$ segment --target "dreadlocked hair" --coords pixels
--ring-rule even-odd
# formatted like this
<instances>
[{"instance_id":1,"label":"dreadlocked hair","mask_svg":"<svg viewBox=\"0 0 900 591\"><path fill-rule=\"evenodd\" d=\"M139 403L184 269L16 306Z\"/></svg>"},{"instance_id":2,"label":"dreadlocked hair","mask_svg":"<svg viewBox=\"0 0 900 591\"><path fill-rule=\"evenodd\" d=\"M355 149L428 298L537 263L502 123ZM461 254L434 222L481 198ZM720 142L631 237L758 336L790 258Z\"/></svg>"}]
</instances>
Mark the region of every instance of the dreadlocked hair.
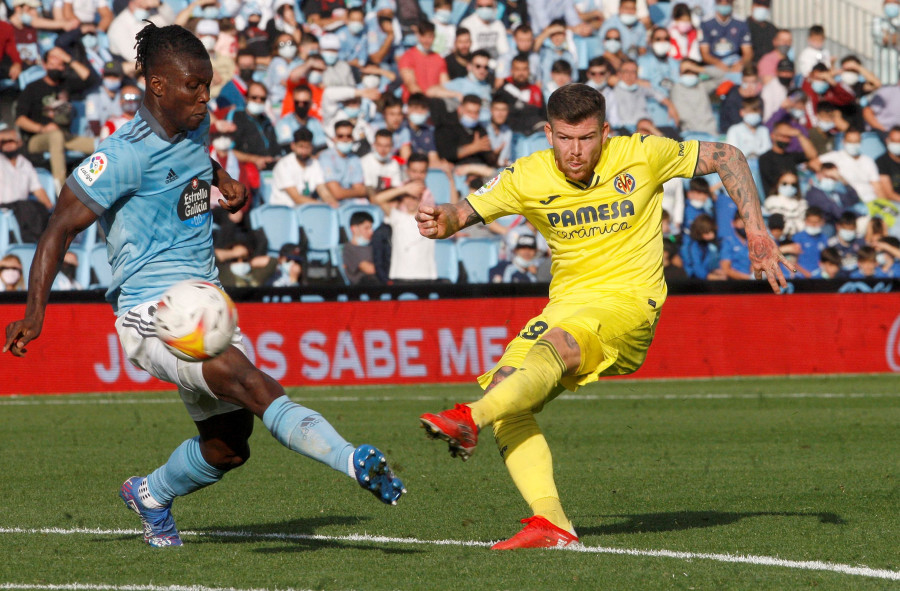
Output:
<instances>
[{"instance_id":1,"label":"dreadlocked hair","mask_svg":"<svg viewBox=\"0 0 900 591\"><path fill-rule=\"evenodd\" d=\"M181 59L189 56L208 60L208 54L201 41L190 31L178 25L159 27L149 21L143 21L149 23L136 34L135 39L137 73L145 75L154 70L157 65L172 58Z\"/></svg>"}]
</instances>

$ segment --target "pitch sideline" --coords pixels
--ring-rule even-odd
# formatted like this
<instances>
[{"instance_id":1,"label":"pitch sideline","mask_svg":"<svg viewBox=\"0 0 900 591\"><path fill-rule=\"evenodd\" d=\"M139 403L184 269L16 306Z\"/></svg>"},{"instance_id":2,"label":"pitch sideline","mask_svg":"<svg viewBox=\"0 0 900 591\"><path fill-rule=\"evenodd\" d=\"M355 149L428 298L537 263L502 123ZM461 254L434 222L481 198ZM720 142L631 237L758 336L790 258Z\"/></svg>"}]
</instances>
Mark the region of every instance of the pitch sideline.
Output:
<instances>
[{"instance_id":1,"label":"pitch sideline","mask_svg":"<svg viewBox=\"0 0 900 591\"><path fill-rule=\"evenodd\" d=\"M724 553L704 553L662 550L650 550L582 545L553 551L621 555L656 558L669 558L679 560L710 560L719 562L782 567L802 570L832 572L853 576L859 576L900 581L900 571L817 561L798 561L766 556L728 554ZM212 537L287 540L301 540L395 544L452 546L489 548L494 542L486 542L459 540L429 540L361 534L351 534L344 536L333 536L313 534L299 534L232 532L227 531L207 532L184 531L180 534L185 537ZM255 590L233 590L215 589L197 586L182 587L172 586L151 587L147 586L95 586L75 584L71 585L30 586L11 583L0 583L0 589L47 590L55 589L77 591L108 590L113 591L259 591ZM141 530L74 528L12 528L0 527L0 534L113 535L141 535Z\"/></svg>"}]
</instances>

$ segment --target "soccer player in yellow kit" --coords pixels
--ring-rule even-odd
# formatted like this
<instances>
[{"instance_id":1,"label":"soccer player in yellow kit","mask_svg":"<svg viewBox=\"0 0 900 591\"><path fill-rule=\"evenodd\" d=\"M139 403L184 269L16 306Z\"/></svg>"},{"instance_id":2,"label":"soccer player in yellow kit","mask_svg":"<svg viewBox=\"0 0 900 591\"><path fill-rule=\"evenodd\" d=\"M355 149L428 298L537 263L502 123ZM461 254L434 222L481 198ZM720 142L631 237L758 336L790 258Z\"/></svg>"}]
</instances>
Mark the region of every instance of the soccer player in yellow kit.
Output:
<instances>
[{"instance_id":1,"label":"soccer player in yellow kit","mask_svg":"<svg viewBox=\"0 0 900 591\"><path fill-rule=\"evenodd\" d=\"M433 207L421 205L416 216L421 234L432 239L445 238L470 225L512 214L523 214L545 238L553 255L549 302L540 315L530 320L510 343L497 365L478 379L486 394L479 400L419 418L429 436L449 442L451 454L467 459L477 444L479 430L490 425L509 473L534 514L519 533L492 548L504 549L565 546L579 542L575 530L563 511L553 477L551 452L533 416L562 391L593 382L601 376L631 374L643 364L668 292L663 278L661 219L662 184L671 178L699 176L717 172L744 219L753 273L760 279L764 273L775 292L787 285L778 263L790 267L765 229L757 192L744 155L732 145L638 135L610 138L603 94L583 84L570 84L555 91L548 99L545 131L552 148L520 159L465 200Z\"/></svg>"}]
</instances>

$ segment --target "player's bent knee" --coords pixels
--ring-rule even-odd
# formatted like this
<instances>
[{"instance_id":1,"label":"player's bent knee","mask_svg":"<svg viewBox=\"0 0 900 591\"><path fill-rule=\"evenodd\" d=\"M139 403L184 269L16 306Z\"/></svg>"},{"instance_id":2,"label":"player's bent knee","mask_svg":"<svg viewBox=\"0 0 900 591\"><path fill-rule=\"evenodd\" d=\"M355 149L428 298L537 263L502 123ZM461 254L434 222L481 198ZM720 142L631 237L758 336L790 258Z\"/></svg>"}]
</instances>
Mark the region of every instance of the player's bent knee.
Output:
<instances>
[{"instance_id":1,"label":"player's bent knee","mask_svg":"<svg viewBox=\"0 0 900 591\"><path fill-rule=\"evenodd\" d=\"M283 388L273 379L251 364L241 352L232 347L229 351L204 365L204 376L211 391L220 399L243 407L260 417L273 400L284 394Z\"/></svg>"},{"instance_id":2,"label":"player's bent knee","mask_svg":"<svg viewBox=\"0 0 900 591\"><path fill-rule=\"evenodd\" d=\"M541 337L542 340L551 344L556 350L566 367L566 372L569 373L577 369L582 363L582 352L579 343L571 333L559 327L554 327Z\"/></svg>"}]
</instances>

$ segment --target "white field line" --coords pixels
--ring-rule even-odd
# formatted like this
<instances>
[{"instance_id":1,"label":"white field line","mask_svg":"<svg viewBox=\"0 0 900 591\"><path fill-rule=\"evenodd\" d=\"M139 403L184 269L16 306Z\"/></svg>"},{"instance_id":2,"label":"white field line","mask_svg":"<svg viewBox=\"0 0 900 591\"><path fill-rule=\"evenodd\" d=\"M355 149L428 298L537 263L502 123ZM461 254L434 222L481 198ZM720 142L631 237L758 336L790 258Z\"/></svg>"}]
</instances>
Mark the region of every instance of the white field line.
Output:
<instances>
[{"instance_id":1,"label":"white field line","mask_svg":"<svg viewBox=\"0 0 900 591\"><path fill-rule=\"evenodd\" d=\"M78 583L56 584L33 584L11 583L0 583L0 590L49 591L173 591L269 591L265 589L239 589L228 587L224 588L210 587L199 585L123 585ZM278 591L299 591L291 588L286 588Z\"/></svg>"},{"instance_id":2,"label":"white field line","mask_svg":"<svg viewBox=\"0 0 900 591\"><path fill-rule=\"evenodd\" d=\"M556 400L582 401L700 400L740 400L773 399L847 399L900 397L900 392L876 392L868 393L854 392L846 393L808 392L806 393L717 393L695 394L563 394ZM168 398L83 398L76 395L42 396L18 396L0 397L0 406L36 406L101 405L158 404L173 404L182 402L173 391L173 396ZM348 396L312 396L306 400L318 402L351 402L434 401L447 400L446 396L433 395L399 396Z\"/></svg>"},{"instance_id":3,"label":"white field line","mask_svg":"<svg viewBox=\"0 0 900 591\"><path fill-rule=\"evenodd\" d=\"M584 553L625 555L638 557L667 558L689 561L694 560L710 560L719 562L771 566L814 571L823 571L855 576L861 576L900 581L900 571L817 561L798 561L766 556L744 555L721 553L704 553L662 550L650 550L580 545L560 550ZM342 536L333 536L310 534L258 533L225 531L211 532L182 531L181 536L220 537L271 540L305 540L367 543L475 547L489 548L494 542L458 540L429 540L362 534L353 534ZM69 529L57 528L0 528L0 534L107 535L141 535L141 530L73 528ZM174 591L219 591L200 587L97 587L97 589L119 589L123 591L160 591L170 589ZM70 589L66 585L47 589ZM77 591L82 588L72 587L73 591ZM84 587L91 590L95 587Z\"/></svg>"}]
</instances>

